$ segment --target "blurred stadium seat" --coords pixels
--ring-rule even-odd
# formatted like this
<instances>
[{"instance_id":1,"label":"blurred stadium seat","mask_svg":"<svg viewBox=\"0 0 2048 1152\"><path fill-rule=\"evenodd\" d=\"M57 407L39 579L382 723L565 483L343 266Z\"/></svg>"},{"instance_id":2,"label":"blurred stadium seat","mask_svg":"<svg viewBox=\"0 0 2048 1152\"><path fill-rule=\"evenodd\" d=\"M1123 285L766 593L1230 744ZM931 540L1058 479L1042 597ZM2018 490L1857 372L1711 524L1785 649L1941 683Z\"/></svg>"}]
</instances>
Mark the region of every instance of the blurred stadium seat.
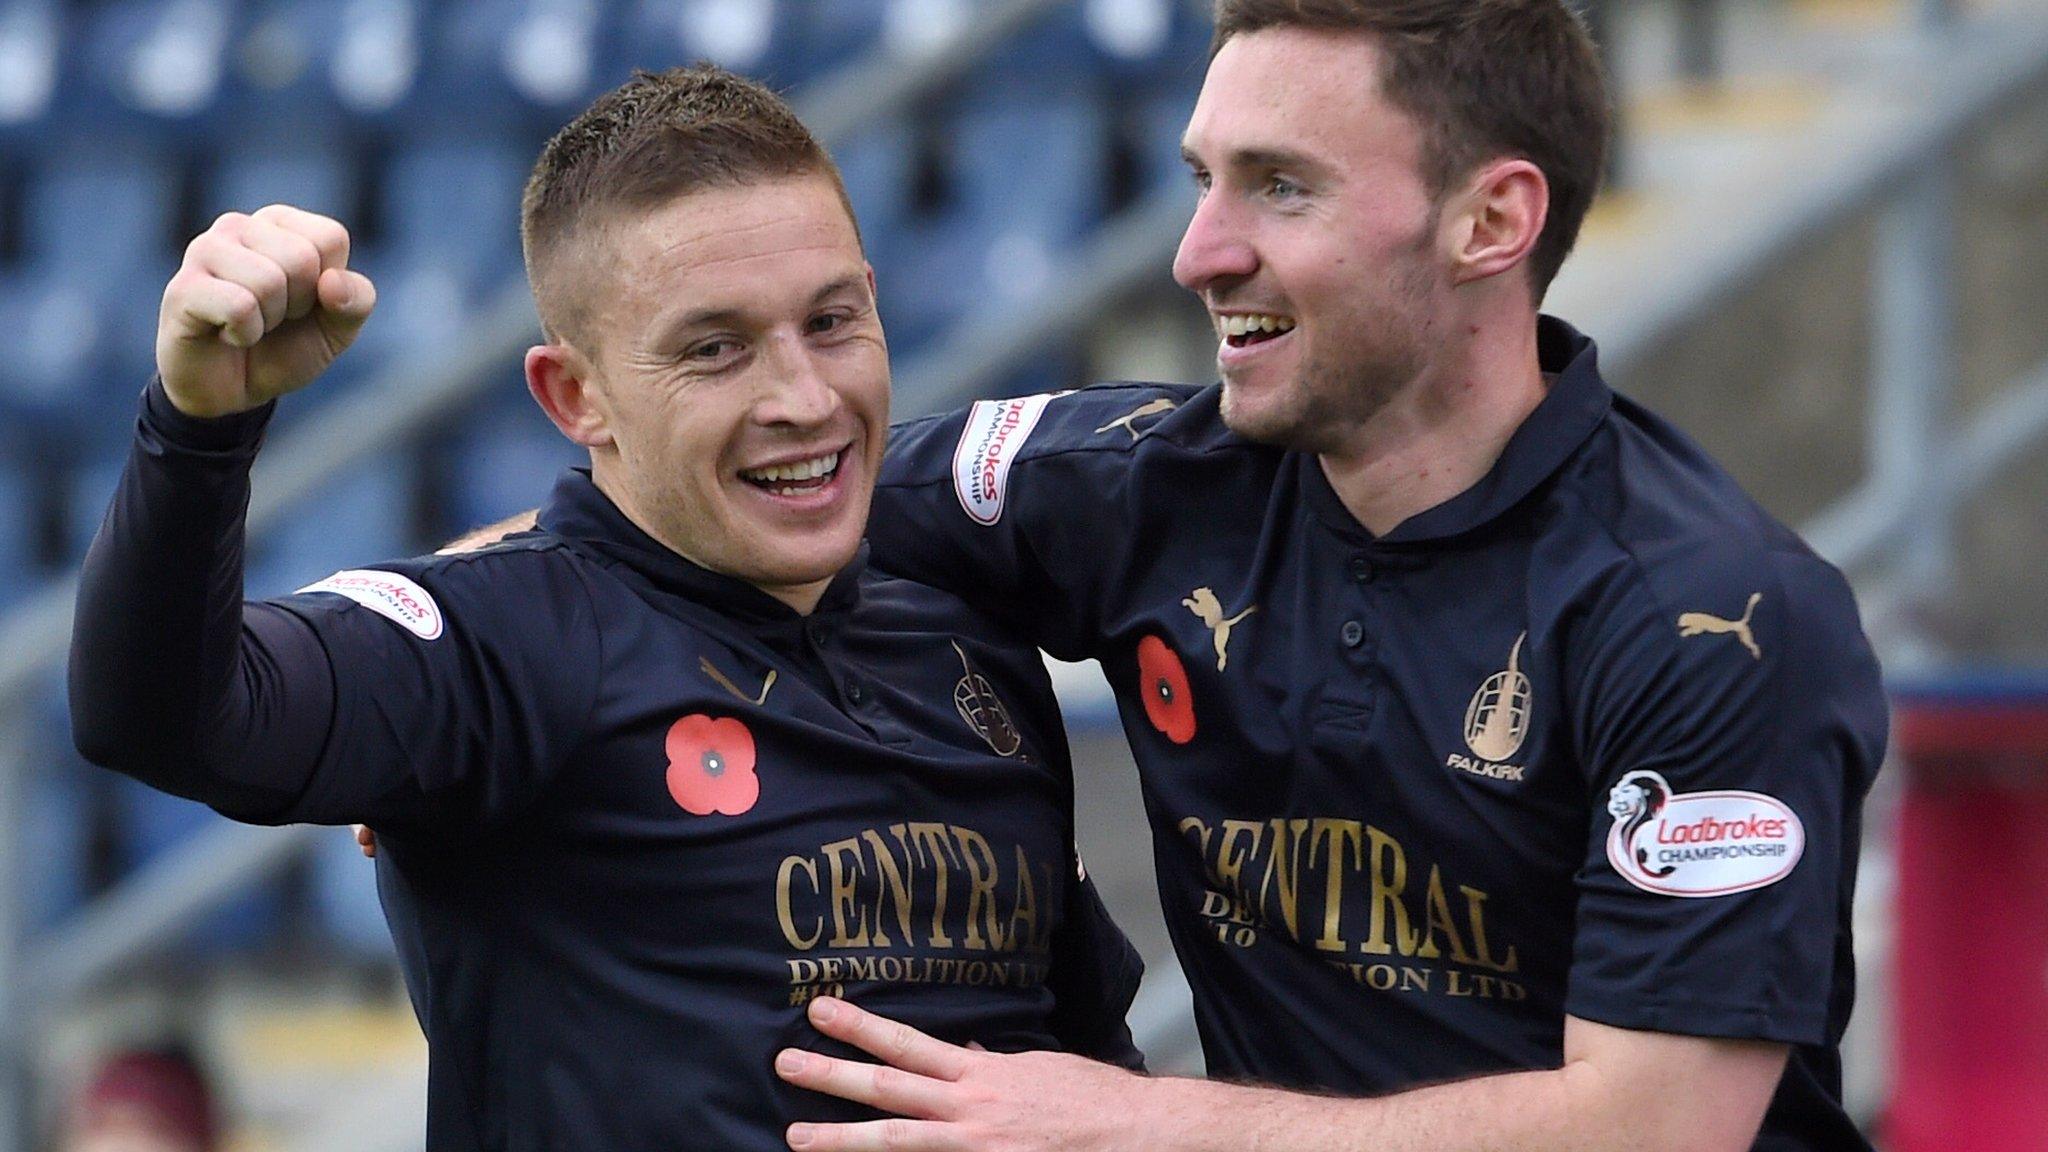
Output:
<instances>
[{"instance_id":1,"label":"blurred stadium seat","mask_svg":"<svg viewBox=\"0 0 2048 1152\"><path fill-rule=\"evenodd\" d=\"M449 537L539 505L545 499L558 473L566 467L588 463L588 453L559 434L526 393L518 370L508 367L503 384L489 401L433 448L446 479L443 532Z\"/></svg>"},{"instance_id":2,"label":"blurred stadium seat","mask_svg":"<svg viewBox=\"0 0 2048 1152\"><path fill-rule=\"evenodd\" d=\"M351 958L362 960L391 960L394 956L393 941L385 920L374 879L372 862L363 858L353 837L338 829L333 834L321 837L311 856L310 897L318 926L329 941L341 947Z\"/></svg>"},{"instance_id":3,"label":"blurred stadium seat","mask_svg":"<svg viewBox=\"0 0 2048 1152\"><path fill-rule=\"evenodd\" d=\"M0 462L0 612L11 606L33 588L32 579L40 571L38 540L39 524L38 509L39 493L24 463L9 460Z\"/></svg>"},{"instance_id":4,"label":"blurred stadium seat","mask_svg":"<svg viewBox=\"0 0 2048 1152\"><path fill-rule=\"evenodd\" d=\"M784 86L797 82L803 69L806 16L792 0L620 0L604 46L606 83L616 83L634 69L653 71L707 60ZM810 0L824 10L818 17L829 20L830 2Z\"/></svg>"},{"instance_id":5,"label":"blurred stadium seat","mask_svg":"<svg viewBox=\"0 0 2048 1152\"><path fill-rule=\"evenodd\" d=\"M119 133L133 138L190 140L203 134L220 94L237 5L227 0L111 0L80 9L70 49L66 52L67 76L56 109L68 129L103 137Z\"/></svg>"},{"instance_id":6,"label":"blurred stadium seat","mask_svg":"<svg viewBox=\"0 0 2048 1152\"><path fill-rule=\"evenodd\" d=\"M231 152L218 159L208 177L202 197L202 218L209 221L227 211L252 212L266 204L285 203L343 220L355 218L359 198L358 175L346 148L340 141L260 146Z\"/></svg>"},{"instance_id":7,"label":"blurred stadium seat","mask_svg":"<svg viewBox=\"0 0 2048 1152\"><path fill-rule=\"evenodd\" d=\"M131 779L119 776L111 778L115 840L120 875L125 876L187 842L193 837L225 824L227 820L202 804L174 797ZM203 955L254 949L275 941L286 918L282 893L276 884L267 884L224 905L187 934L182 945L185 950Z\"/></svg>"},{"instance_id":8,"label":"blurred stadium seat","mask_svg":"<svg viewBox=\"0 0 2048 1152\"><path fill-rule=\"evenodd\" d=\"M400 263L430 263L454 273L469 291L498 284L518 272L518 229L520 196L532 159L532 150L509 139L464 138L421 144L393 155L381 178L381 227L377 250Z\"/></svg>"},{"instance_id":9,"label":"blurred stadium seat","mask_svg":"<svg viewBox=\"0 0 2048 1152\"><path fill-rule=\"evenodd\" d=\"M0 0L0 149L20 153L41 140L43 120L50 114L58 85L63 39L62 13L56 0Z\"/></svg>"},{"instance_id":10,"label":"blurred stadium seat","mask_svg":"<svg viewBox=\"0 0 2048 1152\"><path fill-rule=\"evenodd\" d=\"M258 598L287 594L336 571L404 556L416 550L413 528L416 495L414 469L409 456L396 452L377 458L322 487L295 516L254 545L246 579L249 595Z\"/></svg>"},{"instance_id":11,"label":"blurred stadium seat","mask_svg":"<svg viewBox=\"0 0 2048 1152\"><path fill-rule=\"evenodd\" d=\"M408 128L435 133L489 131L539 131L553 126L578 109L595 89L602 14L598 0L447 0L426 9L424 65L408 115Z\"/></svg>"}]
</instances>

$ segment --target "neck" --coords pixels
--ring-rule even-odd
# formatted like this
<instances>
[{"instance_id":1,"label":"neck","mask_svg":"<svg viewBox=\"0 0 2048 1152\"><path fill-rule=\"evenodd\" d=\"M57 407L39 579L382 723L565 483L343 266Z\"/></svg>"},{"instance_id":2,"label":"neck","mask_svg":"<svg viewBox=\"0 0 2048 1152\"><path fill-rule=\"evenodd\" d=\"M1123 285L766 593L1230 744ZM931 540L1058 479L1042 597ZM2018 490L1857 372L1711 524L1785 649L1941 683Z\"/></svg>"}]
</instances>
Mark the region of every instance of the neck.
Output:
<instances>
[{"instance_id":1,"label":"neck","mask_svg":"<svg viewBox=\"0 0 2048 1152\"><path fill-rule=\"evenodd\" d=\"M1513 434L1547 394L1536 352L1536 315L1532 309L1490 319L1466 320L1422 374L1402 387L1339 448L1318 454L1319 465L1347 510L1374 535L1384 535L1409 518L1448 500L1476 484L1493 467Z\"/></svg>"},{"instance_id":2,"label":"neck","mask_svg":"<svg viewBox=\"0 0 2048 1152\"><path fill-rule=\"evenodd\" d=\"M619 482L612 466L616 456L606 457L592 452L592 479L594 484L626 518L653 540L676 555L703 569L740 579L793 609L798 615L807 616L813 613L831 583L832 577L794 585L766 584L723 571L714 565L704 562L680 541L670 537L653 517L648 516L633 497L629 486Z\"/></svg>"}]
</instances>

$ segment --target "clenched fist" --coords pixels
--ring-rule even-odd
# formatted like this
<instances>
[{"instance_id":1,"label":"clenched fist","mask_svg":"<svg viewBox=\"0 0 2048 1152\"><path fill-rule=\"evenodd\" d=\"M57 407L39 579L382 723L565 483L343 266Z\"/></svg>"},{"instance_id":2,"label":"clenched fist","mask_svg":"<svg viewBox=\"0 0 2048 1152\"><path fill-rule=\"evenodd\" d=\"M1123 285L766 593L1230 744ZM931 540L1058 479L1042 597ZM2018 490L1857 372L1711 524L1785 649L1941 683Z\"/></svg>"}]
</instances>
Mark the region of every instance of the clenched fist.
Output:
<instances>
[{"instance_id":1,"label":"clenched fist","mask_svg":"<svg viewBox=\"0 0 2048 1152\"><path fill-rule=\"evenodd\" d=\"M221 416L251 409L312 382L353 340L375 305L375 288L367 277L348 268L349 234L333 219L284 205L270 205L250 215L226 213L187 247L182 265L167 285L161 306L156 346L157 366L169 398L178 409L193 416Z\"/></svg>"}]
</instances>

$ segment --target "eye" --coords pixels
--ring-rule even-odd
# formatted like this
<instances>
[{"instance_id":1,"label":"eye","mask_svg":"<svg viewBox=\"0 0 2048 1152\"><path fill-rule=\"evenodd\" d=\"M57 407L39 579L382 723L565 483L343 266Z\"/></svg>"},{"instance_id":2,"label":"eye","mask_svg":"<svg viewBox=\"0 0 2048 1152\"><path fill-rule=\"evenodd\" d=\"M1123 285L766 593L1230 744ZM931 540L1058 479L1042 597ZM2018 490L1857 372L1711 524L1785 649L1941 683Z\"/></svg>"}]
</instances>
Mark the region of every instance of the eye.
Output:
<instances>
[{"instance_id":1,"label":"eye","mask_svg":"<svg viewBox=\"0 0 2048 1152\"><path fill-rule=\"evenodd\" d=\"M720 337L706 340L689 347L683 355L686 360L699 363L713 363L725 359L739 350L739 342L730 338Z\"/></svg>"},{"instance_id":2,"label":"eye","mask_svg":"<svg viewBox=\"0 0 2048 1152\"><path fill-rule=\"evenodd\" d=\"M1212 182L1212 176L1207 170L1199 167L1191 167L1190 176L1199 194L1206 194L1210 189Z\"/></svg>"},{"instance_id":3,"label":"eye","mask_svg":"<svg viewBox=\"0 0 2048 1152\"><path fill-rule=\"evenodd\" d=\"M1283 200L1297 198L1305 191L1300 184L1287 177L1278 174L1268 177L1263 192L1270 199Z\"/></svg>"},{"instance_id":4,"label":"eye","mask_svg":"<svg viewBox=\"0 0 2048 1152\"><path fill-rule=\"evenodd\" d=\"M848 321L848 317L835 313L824 313L811 318L807 326L807 331L813 334L827 334L845 326Z\"/></svg>"}]
</instances>

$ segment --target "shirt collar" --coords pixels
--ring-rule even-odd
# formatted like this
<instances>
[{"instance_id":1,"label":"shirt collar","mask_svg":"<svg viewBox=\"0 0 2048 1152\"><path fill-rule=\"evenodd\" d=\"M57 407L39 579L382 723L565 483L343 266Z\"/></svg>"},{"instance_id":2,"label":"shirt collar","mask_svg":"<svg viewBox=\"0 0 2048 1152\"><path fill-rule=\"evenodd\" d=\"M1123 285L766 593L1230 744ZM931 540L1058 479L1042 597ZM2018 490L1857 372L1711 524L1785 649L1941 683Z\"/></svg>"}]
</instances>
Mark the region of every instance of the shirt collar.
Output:
<instances>
[{"instance_id":1,"label":"shirt collar","mask_svg":"<svg viewBox=\"0 0 2048 1152\"><path fill-rule=\"evenodd\" d=\"M587 467L564 471L536 517L539 529L579 544L632 570L661 590L704 605L740 621L750 623L791 623L802 618L793 608L746 581L707 569L670 550L631 521L595 484ZM814 615L835 616L850 610L858 599L859 579L867 564L868 546L864 540L853 560L836 575L821 598Z\"/></svg>"},{"instance_id":2,"label":"shirt collar","mask_svg":"<svg viewBox=\"0 0 2048 1152\"><path fill-rule=\"evenodd\" d=\"M1517 429L1490 470L1476 484L1448 500L1404 520L1378 541L1389 544L1417 543L1454 537L1497 519L1557 471L1580 448L1609 412L1614 395L1599 375L1595 342L1561 320L1541 315L1537 331L1539 366L1551 381L1545 398ZM1312 453L1295 453L1302 486L1319 518L1344 534L1369 536L1343 504Z\"/></svg>"}]
</instances>

